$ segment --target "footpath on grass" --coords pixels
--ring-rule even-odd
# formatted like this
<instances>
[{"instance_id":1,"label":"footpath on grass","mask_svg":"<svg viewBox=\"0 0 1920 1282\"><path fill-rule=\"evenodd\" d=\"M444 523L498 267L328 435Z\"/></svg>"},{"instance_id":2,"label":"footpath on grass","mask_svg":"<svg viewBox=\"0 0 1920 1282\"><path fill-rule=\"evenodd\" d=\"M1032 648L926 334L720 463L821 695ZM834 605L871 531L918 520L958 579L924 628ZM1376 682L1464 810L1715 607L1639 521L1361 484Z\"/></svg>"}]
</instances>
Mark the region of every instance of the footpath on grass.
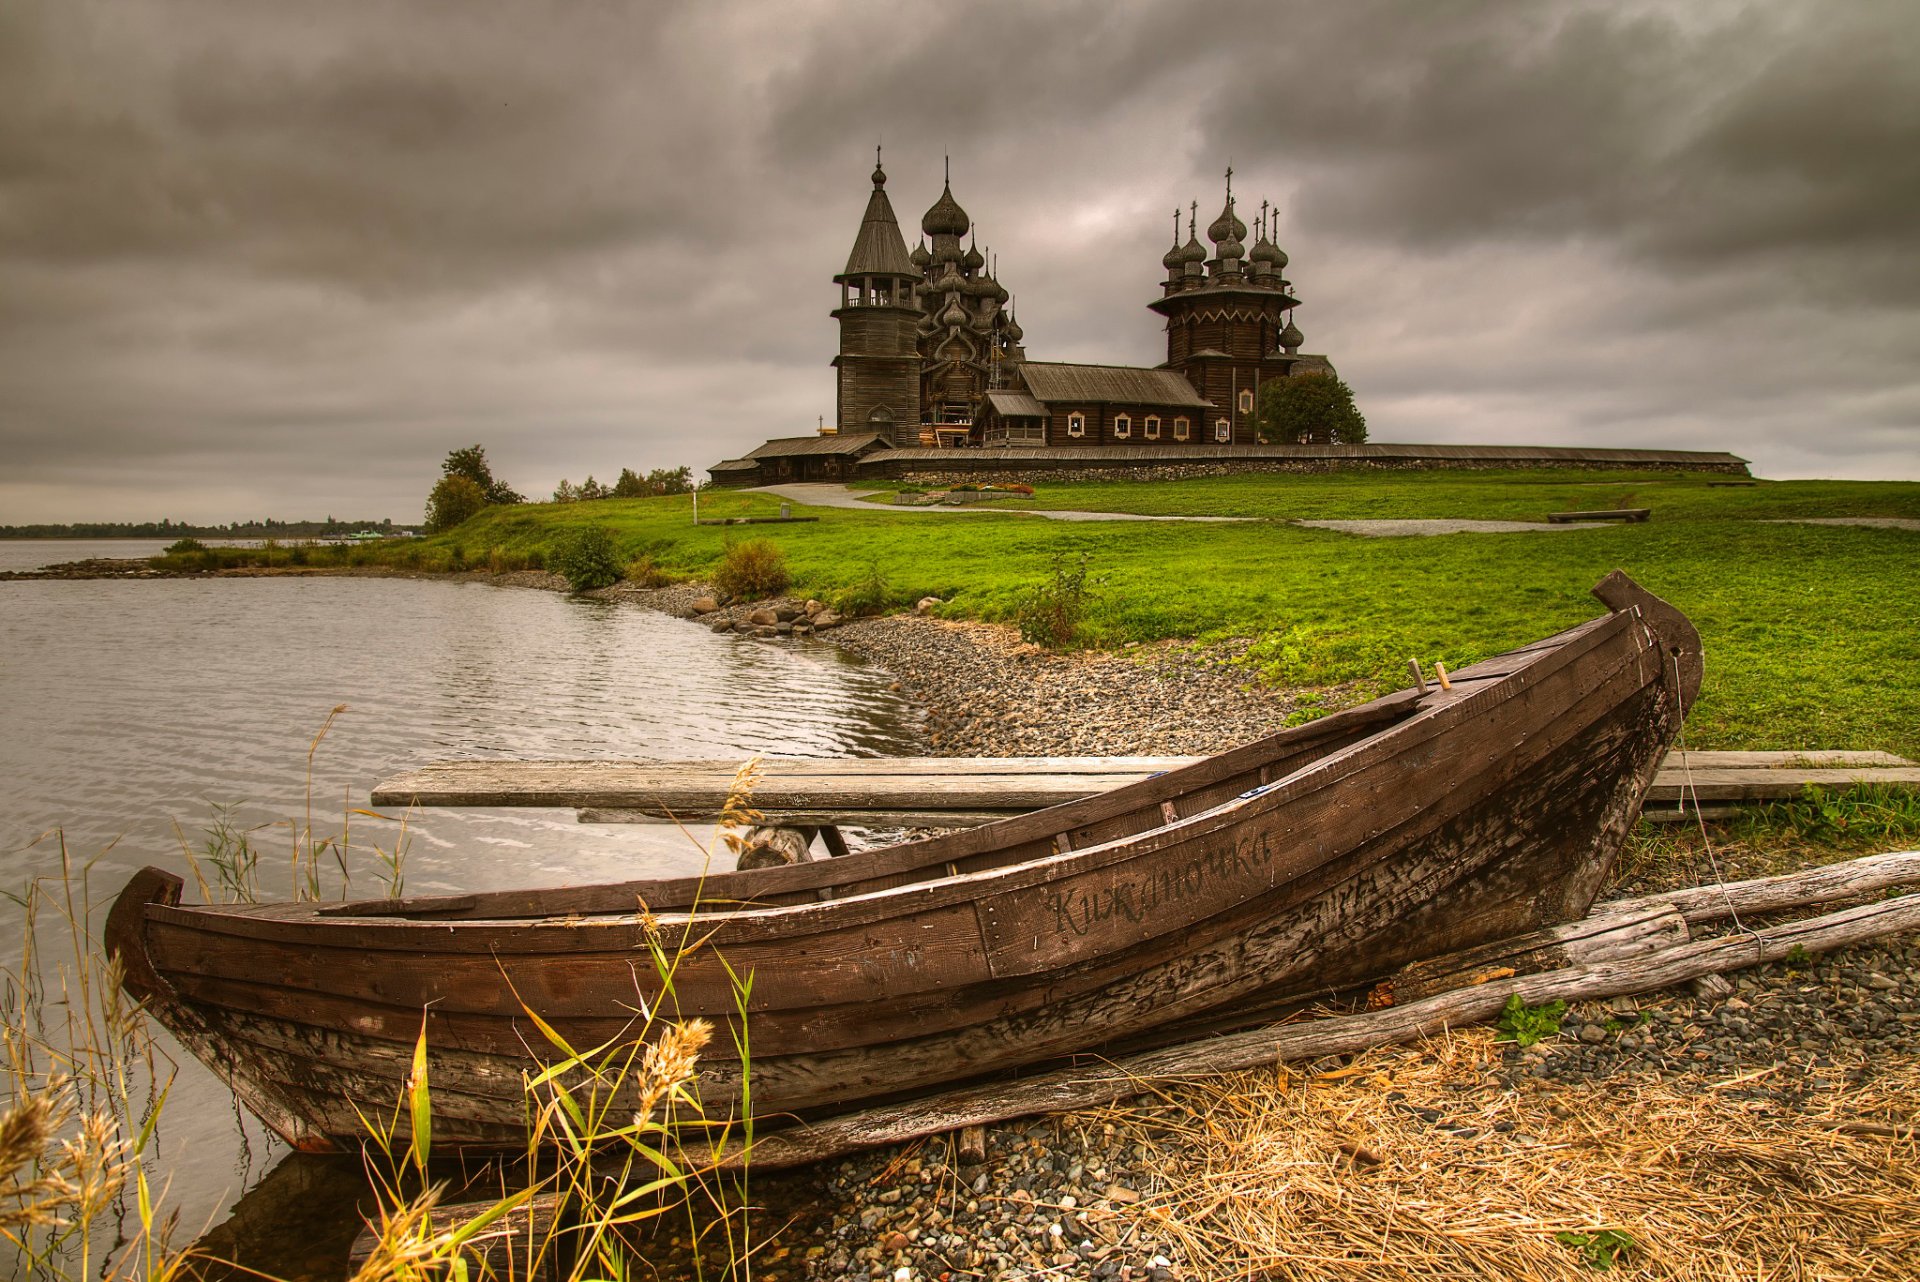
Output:
<instances>
[{"instance_id":1,"label":"footpath on grass","mask_svg":"<svg viewBox=\"0 0 1920 1282\"><path fill-rule=\"evenodd\" d=\"M837 484L815 483L792 483L757 487L747 493L764 493L811 506L870 511L883 507L888 512L938 513L951 515L1016 514L1065 521L1239 522L1264 519L1252 516L1157 514L1027 507L1015 498L982 505L933 504L902 506L872 502L871 492ZM1375 537L1424 536L1458 533L1554 532L1596 527L1596 523L1562 523L1456 518L1385 518L1367 519L1287 520L1290 524Z\"/></svg>"}]
</instances>

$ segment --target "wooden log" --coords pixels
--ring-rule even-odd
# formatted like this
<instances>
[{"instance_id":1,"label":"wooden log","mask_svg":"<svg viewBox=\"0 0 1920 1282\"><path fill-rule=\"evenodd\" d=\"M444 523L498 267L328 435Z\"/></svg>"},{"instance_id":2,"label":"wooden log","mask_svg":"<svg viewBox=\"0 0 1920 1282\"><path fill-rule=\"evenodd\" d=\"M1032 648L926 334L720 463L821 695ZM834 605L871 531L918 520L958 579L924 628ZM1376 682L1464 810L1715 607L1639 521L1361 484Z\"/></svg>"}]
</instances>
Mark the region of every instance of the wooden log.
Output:
<instances>
[{"instance_id":1,"label":"wooden log","mask_svg":"<svg viewBox=\"0 0 1920 1282\"><path fill-rule=\"evenodd\" d=\"M1627 911L1612 913L1409 964L1376 988L1376 995L1390 996L1394 1004L1420 1000L1443 992L1527 974L1627 960L1686 943L1690 938L1685 917L1670 903L1652 903Z\"/></svg>"},{"instance_id":2,"label":"wooden log","mask_svg":"<svg viewBox=\"0 0 1920 1282\"><path fill-rule=\"evenodd\" d=\"M1663 904L1677 909L1689 924L1721 920L1737 914L1759 914L1861 897L1895 887L1920 883L1920 851L1901 851L1873 855L1783 875L1659 893L1595 905L1594 914L1637 913Z\"/></svg>"},{"instance_id":3,"label":"wooden log","mask_svg":"<svg viewBox=\"0 0 1920 1282\"><path fill-rule=\"evenodd\" d=\"M964 1127L959 1131L956 1144L958 1163L963 1166L977 1166L985 1163L987 1138L986 1129L983 1125L970 1125Z\"/></svg>"},{"instance_id":4,"label":"wooden log","mask_svg":"<svg viewBox=\"0 0 1920 1282\"><path fill-rule=\"evenodd\" d=\"M1487 983L1365 1013L1262 1028L1100 1065L1059 1070L1019 1082L981 1086L909 1103L878 1108L761 1137L754 1143L750 1164L761 1170L809 1164L864 1148L902 1142L940 1132L1034 1115L1095 1107L1139 1091L1143 1081L1221 1074L1275 1063L1354 1053L1494 1018L1514 993L1528 1003L1592 1000L1666 988L1706 975L1784 959L1796 947L1809 955L1920 928L1920 895L1853 908L1748 934L1692 942L1638 958ZM722 1166L739 1166L742 1154L736 1148L712 1157Z\"/></svg>"}]
</instances>

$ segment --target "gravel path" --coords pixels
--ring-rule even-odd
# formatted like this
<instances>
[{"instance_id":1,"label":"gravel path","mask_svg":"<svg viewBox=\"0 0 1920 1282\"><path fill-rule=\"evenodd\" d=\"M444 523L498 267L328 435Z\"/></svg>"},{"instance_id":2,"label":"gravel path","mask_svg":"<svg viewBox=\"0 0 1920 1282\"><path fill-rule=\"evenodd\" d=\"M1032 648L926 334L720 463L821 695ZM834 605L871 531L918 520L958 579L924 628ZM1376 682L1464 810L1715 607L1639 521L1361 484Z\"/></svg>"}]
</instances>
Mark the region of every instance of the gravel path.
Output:
<instances>
[{"instance_id":1,"label":"gravel path","mask_svg":"<svg viewBox=\"0 0 1920 1282\"><path fill-rule=\"evenodd\" d=\"M1130 1282L1244 1277L1232 1260L1195 1257L1150 1209L1193 1187L1202 1165L1179 1138L1205 1104L1188 1104L1178 1089L1141 1096L1115 1109L992 1126L984 1165L961 1166L951 1136L877 1151L767 1181L768 1226L790 1220L773 1255L755 1270L762 1279L1107 1279ZM1472 1102L1547 1091L1556 1117L1618 1110L1622 1086L1655 1082L1699 1092L1734 1092L1788 1121L1821 1090L1857 1083L1889 1064L1910 1065L1920 1054L1920 946L1900 939L1789 965L1738 973L1724 990L1712 984L1573 1009L1560 1034L1527 1049L1504 1045L1445 1099L1404 1101L1435 1128L1469 1135ZM926 710L926 749L948 755L1212 753L1281 727L1294 706L1284 694L1248 691L1229 650L1147 645L1112 654L1057 656L1022 643L1005 627L899 616L843 624L830 639L885 666ZM692 588L630 594L636 601L685 613Z\"/></svg>"},{"instance_id":2,"label":"gravel path","mask_svg":"<svg viewBox=\"0 0 1920 1282\"><path fill-rule=\"evenodd\" d=\"M795 483L758 487L757 492L769 493L796 502L818 506L896 513L965 514L974 515L990 512L1013 513L1066 521L1159 521L1211 523L1248 521L1256 517L1160 515L1037 509L1013 506L1018 500L1002 500L960 505L931 504L923 505L876 504L859 497L865 492L834 484Z\"/></svg>"},{"instance_id":3,"label":"gravel path","mask_svg":"<svg viewBox=\"0 0 1920 1282\"><path fill-rule=\"evenodd\" d=\"M1551 532L1601 528L1610 523L1597 522L1555 523L1498 520L1431 519L1373 519L1295 520L1290 523L1300 526L1332 530L1370 537L1432 536L1459 533Z\"/></svg>"},{"instance_id":4,"label":"gravel path","mask_svg":"<svg viewBox=\"0 0 1920 1282\"><path fill-rule=\"evenodd\" d=\"M1920 530L1920 519L1893 517L1835 517L1831 518L1798 518L1770 521L1766 523L1787 523L1836 526L1846 526L1914 530Z\"/></svg>"}]
</instances>

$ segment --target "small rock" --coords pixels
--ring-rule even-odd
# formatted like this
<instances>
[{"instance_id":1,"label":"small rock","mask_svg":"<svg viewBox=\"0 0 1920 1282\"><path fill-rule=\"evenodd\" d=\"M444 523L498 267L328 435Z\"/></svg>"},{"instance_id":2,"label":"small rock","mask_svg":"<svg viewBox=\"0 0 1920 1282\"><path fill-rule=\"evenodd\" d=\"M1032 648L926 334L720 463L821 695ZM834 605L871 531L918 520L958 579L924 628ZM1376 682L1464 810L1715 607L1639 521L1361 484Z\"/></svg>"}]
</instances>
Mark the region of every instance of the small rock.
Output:
<instances>
[{"instance_id":1,"label":"small rock","mask_svg":"<svg viewBox=\"0 0 1920 1282\"><path fill-rule=\"evenodd\" d=\"M936 596L929 595L921 598L916 604L916 613L924 615L930 613L932 609L944 603L942 599Z\"/></svg>"},{"instance_id":2,"label":"small rock","mask_svg":"<svg viewBox=\"0 0 1920 1282\"><path fill-rule=\"evenodd\" d=\"M747 617L747 621L756 626L766 626L771 627L780 621L777 614L773 609L763 607L751 611Z\"/></svg>"},{"instance_id":3,"label":"small rock","mask_svg":"<svg viewBox=\"0 0 1920 1282\"><path fill-rule=\"evenodd\" d=\"M702 596L692 601L689 608L693 614L700 615L714 613L720 608L717 600L711 596Z\"/></svg>"},{"instance_id":4,"label":"small rock","mask_svg":"<svg viewBox=\"0 0 1920 1282\"><path fill-rule=\"evenodd\" d=\"M1582 1026L1578 1034L1579 1040L1586 1044L1595 1045L1603 1043L1607 1040L1607 1033L1604 1027L1599 1024L1589 1023Z\"/></svg>"}]
</instances>

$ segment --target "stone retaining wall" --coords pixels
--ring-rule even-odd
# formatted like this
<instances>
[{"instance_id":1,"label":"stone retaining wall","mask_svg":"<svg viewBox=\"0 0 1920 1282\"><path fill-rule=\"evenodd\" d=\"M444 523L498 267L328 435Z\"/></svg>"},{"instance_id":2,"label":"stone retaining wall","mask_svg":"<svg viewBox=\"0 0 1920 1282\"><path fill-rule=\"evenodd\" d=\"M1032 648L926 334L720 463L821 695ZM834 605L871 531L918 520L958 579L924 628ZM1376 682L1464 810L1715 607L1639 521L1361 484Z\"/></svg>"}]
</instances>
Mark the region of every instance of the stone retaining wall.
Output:
<instances>
[{"instance_id":1,"label":"stone retaining wall","mask_svg":"<svg viewBox=\"0 0 1920 1282\"><path fill-rule=\"evenodd\" d=\"M1025 459L983 457L966 459L963 466L927 467L916 464L893 464L861 469L863 477L882 477L919 484L946 485L980 481L983 474L992 474L996 483L1070 482L1116 480L1165 481L1248 473L1311 474L1360 469L1398 471L1457 470L1531 470L1660 471L1749 475L1740 463L1579 461L1562 459L1518 460L1354 459L1274 460L1225 460L1201 463L1131 464L1092 466Z\"/></svg>"}]
</instances>

